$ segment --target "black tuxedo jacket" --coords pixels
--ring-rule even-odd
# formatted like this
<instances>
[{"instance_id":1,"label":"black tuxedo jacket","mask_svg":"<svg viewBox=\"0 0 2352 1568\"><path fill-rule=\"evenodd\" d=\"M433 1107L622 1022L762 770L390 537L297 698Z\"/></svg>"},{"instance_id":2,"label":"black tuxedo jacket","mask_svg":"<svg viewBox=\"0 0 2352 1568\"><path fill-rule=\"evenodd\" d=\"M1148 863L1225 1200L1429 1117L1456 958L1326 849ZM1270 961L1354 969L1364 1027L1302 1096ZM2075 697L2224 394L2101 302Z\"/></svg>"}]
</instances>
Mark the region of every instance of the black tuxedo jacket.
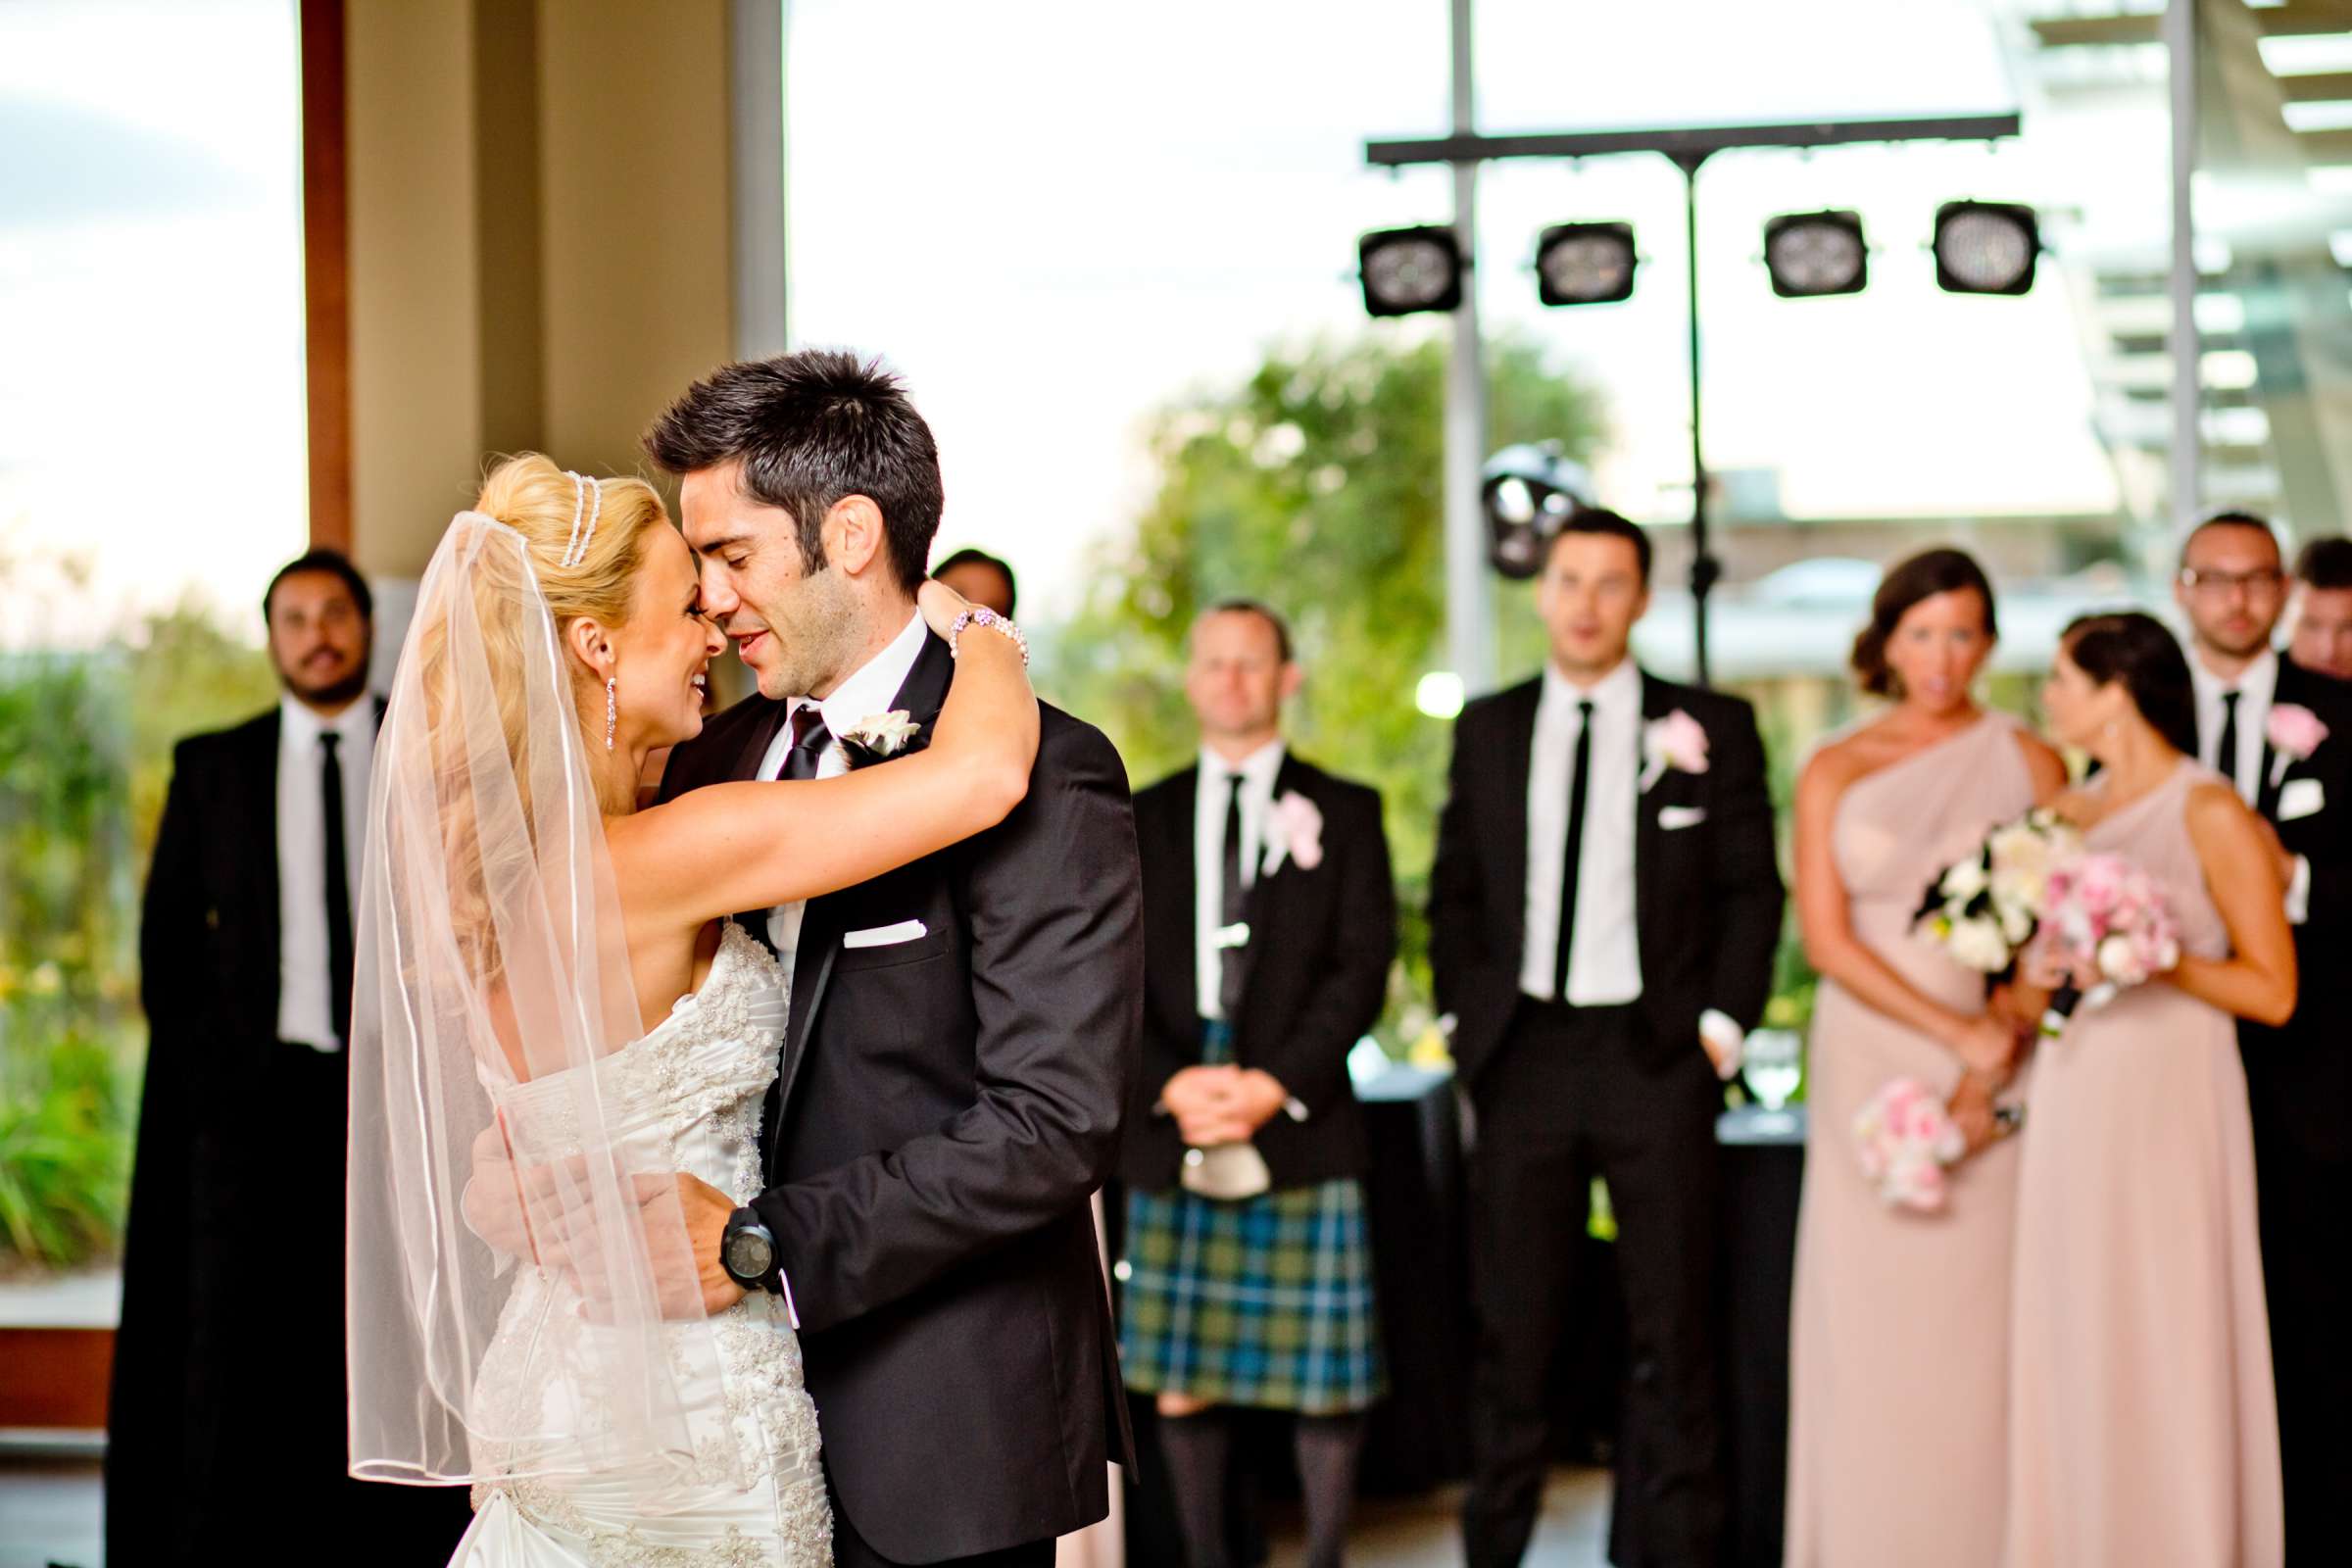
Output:
<instances>
[{"instance_id":1,"label":"black tuxedo jacket","mask_svg":"<svg viewBox=\"0 0 2352 1568\"><path fill-rule=\"evenodd\" d=\"M2309 859L2310 879L2307 919L2295 929L2300 991L2295 1014L2279 1029L2241 1021L2240 1035L2254 1119L2282 1133L2311 1153L2331 1158L2352 1157L2352 968L2345 960L2352 948L2352 686L2280 659L2273 704L2306 707L2328 725L2330 734L2307 760L2282 759L2265 742L2257 808L2275 823L2286 850Z\"/></svg>"},{"instance_id":2,"label":"black tuxedo jacket","mask_svg":"<svg viewBox=\"0 0 2352 1568\"><path fill-rule=\"evenodd\" d=\"M777 1238L834 1489L858 1536L891 1559L914 1564L974 1555L1067 1533L1107 1513L1107 1460L1128 1455L1115 1348L1089 1198L1111 1172L1135 1063L1144 974L1135 838L1122 760L1101 732L1048 707L1027 798L1003 824L957 847L808 905L801 936L779 1075L763 1129L769 1187L753 1204ZM757 697L722 713L670 759L662 785L664 799L703 784L753 777L787 706ZM953 668L945 642L932 637L894 703L927 728L944 703ZM915 920L927 930L907 943L846 949L844 934Z\"/></svg>"},{"instance_id":3,"label":"black tuxedo jacket","mask_svg":"<svg viewBox=\"0 0 2352 1568\"><path fill-rule=\"evenodd\" d=\"M140 933L141 988L150 1033L125 1242L122 1302L110 1399L106 1498L109 1556L115 1562L210 1561L251 1537L251 1492L236 1468L243 1456L285 1445L340 1444L329 1393L291 1417L284 1399L254 1397L255 1354L306 1389L342 1362L340 1241L343 1223L341 1079L331 1058L290 1082L277 1054L280 938L276 805L280 716L276 707L238 726L179 743L144 896ZM336 1491L329 1462L326 1484L296 1489L297 1523L325 1514L389 1556L446 1557L466 1526L463 1493L349 1484ZM312 1307L287 1314L285 1281L304 1279Z\"/></svg>"},{"instance_id":4,"label":"black tuxedo jacket","mask_svg":"<svg viewBox=\"0 0 2352 1568\"><path fill-rule=\"evenodd\" d=\"M1236 1061L1271 1073L1309 1113L1303 1122L1279 1113L1253 1139L1278 1189L1362 1173L1366 1152L1361 1118L1346 1067L1347 1054L1380 1015L1396 946L1395 895L1379 794L1287 755L1275 781L1275 798L1296 791L1322 813L1321 861L1310 871L1289 857L1274 873L1256 877L1247 902L1251 937L1240 1014L1234 1023ZM1142 1061L1131 1102L1120 1175L1130 1187L1160 1191L1177 1185L1183 1147L1172 1118L1152 1109L1172 1074L1200 1060L1196 950L1196 815L1200 774L1195 766L1139 793L1134 807L1143 879L1147 961Z\"/></svg>"},{"instance_id":5,"label":"black tuxedo jacket","mask_svg":"<svg viewBox=\"0 0 2352 1568\"><path fill-rule=\"evenodd\" d=\"M1767 1001L1784 907L1763 751L1750 705L1735 698L1642 674L1642 712L1644 723L1682 710L1705 728L1710 748L1706 772L1665 771L1639 800L1635 829L1636 902L1642 986L1643 1060L1660 1071L1700 1051L1696 1021L1710 1007L1752 1029ZM1430 903L1431 955L1439 1005L1456 1018L1452 1049L1464 1083L1473 1085L1505 1037L1520 998L1527 865L1527 790L1541 682L1540 677L1472 704L1457 719L1448 800L1441 817ZM1704 814L1690 825L1668 829L1659 818L1668 807Z\"/></svg>"}]
</instances>

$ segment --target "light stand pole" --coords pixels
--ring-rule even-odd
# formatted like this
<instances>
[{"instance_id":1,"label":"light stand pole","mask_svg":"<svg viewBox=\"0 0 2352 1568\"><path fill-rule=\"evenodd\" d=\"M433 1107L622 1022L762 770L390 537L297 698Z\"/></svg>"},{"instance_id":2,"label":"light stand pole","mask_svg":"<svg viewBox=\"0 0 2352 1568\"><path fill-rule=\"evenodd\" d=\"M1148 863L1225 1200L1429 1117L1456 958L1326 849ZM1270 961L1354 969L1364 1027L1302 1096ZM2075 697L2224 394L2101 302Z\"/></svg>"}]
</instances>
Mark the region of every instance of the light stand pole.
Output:
<instances>
[{"instance_id":1,"label":"light stand pole","mask_svg":"<svg viewBox=\"0 0 2352 1568\"><path fill-rule=\"evenodd\" d=\"M1487 437L1486 382L1479 316L1475 225L1480 160L1470 157L1452 162L1455 238L1466 265L1461 301L1452 314L1442 460L1447 659L1467 695L1481 695L1494 685L1494 592L1486 559L1481 491ZM1474 136L1475 97L1471 0L1451 0L1451 117L1455 137Z\"/></svg>"},{"instance_id":2,"label":"light stand pole","mask_svg":"<svg viewBox=\"0 0 2352 1568\"><path fill-rule=\"evenodd\" d=\"M1730 148L1791 148L1931 140L1988 142L2019 133L2018 112L1930 118L1676 127L1484 136L1469 130L1463 96L1456 96L1454 133L1444 139L1367 141L1366 162L1383 168L1445 162L1456 170L1458 237L1467 273L1462 310L1472 310L1477 257L1461 206L1477 164L1490 160L1515 158L1570 159L1637 152L1662 154L1685 175L1692 485L1692 597L1697 679L1709 683L1707 602L1721 569L1708 547L1707 489L1700 413L1700 328L1697 281L1695 172L1710 155ZM1467 424L1448 398L1446 490L1448 641L1457 661L1473 640L1491 655L1483 572L1464 563L1484 560L1458 549L1457 530L1477 540L1477 457L1468 460L1470 519L1467 529L1456 529L1456 431ZM1467 95L1468 0L1454 0L1456 34L1455 79L1457 95ZM1466 332L1457 318L1454 368L1459 375L1465 336L1476 346L1475 314ZM1482 594L1474 602L1456 581L1470 575L1479 576ZM1471 612L1482 616L1474 636L1461 622ZM1483 378L1479 384L1478 426L1483 427ZM1482 689L1470 681L1471 664L1460 667L1469 690Z\"/></svg>"}]
</instances>

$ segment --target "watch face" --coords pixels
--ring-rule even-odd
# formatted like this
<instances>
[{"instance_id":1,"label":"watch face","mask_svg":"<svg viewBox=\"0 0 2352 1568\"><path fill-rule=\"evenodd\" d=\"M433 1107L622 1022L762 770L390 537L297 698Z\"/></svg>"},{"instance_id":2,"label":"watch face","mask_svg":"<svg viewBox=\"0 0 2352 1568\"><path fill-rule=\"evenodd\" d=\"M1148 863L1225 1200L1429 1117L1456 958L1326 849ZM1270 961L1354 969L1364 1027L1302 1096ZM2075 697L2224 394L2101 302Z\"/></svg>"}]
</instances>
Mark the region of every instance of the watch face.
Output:
<instances>
[{"instance_id":1,"label":"watch face","mask_svg":"<svg viewBox=\"0 0 2352 1568\"><path fill-rule=\"evenodd\" d=\"M772 1244L762 1232L742 1229L726 1237L723 1261L730 1274L740 1279L759 1279L768 1272L773 1260Z\"/></svg>"}]
</instances>

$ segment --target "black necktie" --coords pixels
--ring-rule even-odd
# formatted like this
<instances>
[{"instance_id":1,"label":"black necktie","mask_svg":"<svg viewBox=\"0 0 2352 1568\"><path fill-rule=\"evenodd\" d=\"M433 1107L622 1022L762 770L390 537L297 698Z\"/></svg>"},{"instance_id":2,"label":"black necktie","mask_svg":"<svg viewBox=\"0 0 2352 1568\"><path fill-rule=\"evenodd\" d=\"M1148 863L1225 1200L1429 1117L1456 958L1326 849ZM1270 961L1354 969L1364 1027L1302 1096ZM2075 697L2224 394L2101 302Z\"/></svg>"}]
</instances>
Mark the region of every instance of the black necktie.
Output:
<instances>
[{"instance_id":1,"label":"black necktie","mask_svg":"<svg viewBox=\"0 0 2352 1568\"><path fill-rule=\"evenodd\" d=\"M2237 716L2240 691L2231 690L2223 693L2224 716L2216 758L2216 770L2236 789L2238 743Z\"/></svg>"},{"instance_id":2,"label":"black necktie","mask_svg":"<svg viewBox=\"0 0 2352 1568\"><path fill-rule=\"evenodd\" d=\"M1232 776L1223 826L1220 921L1226 932L1221 939L1219 1000L1226 1023L1237 1023L1245 976L1245 948L1234 941L1234 929L1246 922L1247 895L1243 877L1242 775Z\"/></svg>"},{"instance_id":3,"label":"black necktie","mask_svg":"<svg viewBox=\"0 0 2352 1568\"><path fill-rule=\"evenodd\" d=\"M805 705L794 711L790 718L793 743L787 755L780 777L786 780L808 780L816 777L823 755L832 740L819 708L813 705Z\"/></svg>"},{"instance_id":4,"label":"black necktie","mask_svg":"<svg viewBox=\"0 0 2352 1568\"><path fill-rule=\"evenodd\" d=\"M325 907L329 949L331 1021L337 1041L347 1041L351 1025L354 958L351 905L348 882L343 788L336 731L321 732L320 795L324 828Z\"/></svg>"},{"instance_id":5,"label":"black necktie","mask_svg":"<svg viewBox=\"0 0 2352 1568\"><path fill-rule=\"evenodd\" d=\"M1563 859L1562 887L1558 918L1554 996L1557 1003L1568 1003L1568 983L1591 760L1593 703L1590 698L1579 703L1580 726L1575 744L1570 802Z\"/></svg>"}]
</instances>

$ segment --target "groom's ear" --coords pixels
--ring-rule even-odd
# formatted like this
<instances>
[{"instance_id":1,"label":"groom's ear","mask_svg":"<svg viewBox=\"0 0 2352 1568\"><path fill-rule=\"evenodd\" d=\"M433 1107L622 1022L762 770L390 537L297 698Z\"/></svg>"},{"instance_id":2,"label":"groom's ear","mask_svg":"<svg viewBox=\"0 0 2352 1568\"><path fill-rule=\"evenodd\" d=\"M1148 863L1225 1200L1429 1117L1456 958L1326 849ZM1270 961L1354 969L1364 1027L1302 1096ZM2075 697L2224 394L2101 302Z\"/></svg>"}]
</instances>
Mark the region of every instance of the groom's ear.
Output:
<instances>
[{"instance_id":1,"label":"groom's ear","mask_svg":"<svg viewBox=\"0 0 2352 1568\"><path fill-rule=\"evenodd\" d=\"M827 561L838 564L851 578L860 578L875 570L888 570L887 530L882 513L874 500L859 493L839 499L828 511L821 529Z\"/></svg>"}]
</instances>

